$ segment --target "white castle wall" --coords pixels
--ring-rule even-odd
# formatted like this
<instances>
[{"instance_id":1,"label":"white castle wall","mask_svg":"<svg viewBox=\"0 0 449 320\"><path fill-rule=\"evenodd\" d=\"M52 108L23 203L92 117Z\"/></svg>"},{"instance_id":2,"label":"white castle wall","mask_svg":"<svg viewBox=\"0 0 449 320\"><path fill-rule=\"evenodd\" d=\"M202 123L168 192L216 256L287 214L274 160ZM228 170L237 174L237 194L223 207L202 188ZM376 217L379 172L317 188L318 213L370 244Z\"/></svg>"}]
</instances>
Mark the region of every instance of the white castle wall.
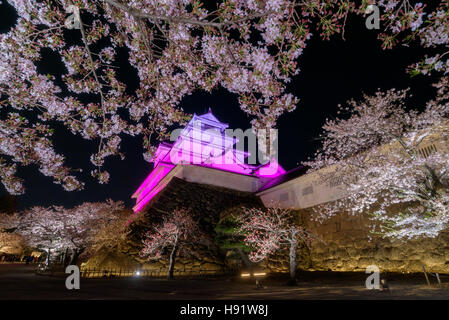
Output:
<instances>
[{"instance_id":1,"label":"white castle wall","mask_svg":"<svg viewBox=\"0 0 449 320\"><path fill-rule=\"evenodd\" d=\"M278 204L282 207L300 209L309 208L321 204L337 200L343 198L346 192L338 179L338 171L336 174L336 178L332 181L325 183L320 182L320 174L336 170L335 167L328 167L299 177L258 193L265 206L269 206L274 204ZM419 155L425 157L438 150L445 150L449 153L449 142L447 137L439 139L433 139L429 141L421 143L420 147L418 150Z\"/></svg>"},{"instance_id":2,"label":"white castle wall","mask_svg":"<svg viewBox=\"0 0 449 320\"><path fill-rule=\"evenodd\" d=\"M297 178L261 192L257 194L261 199L266 207L274 204L278 204L283 207L288 207L300 209L303 208L308 208L323 203L336 200L344 196L345 192L337 180L333 183L329 184L320 182L319 176L317 172L306 174ZM328 172L330 169L326 169Z\"/></svg>"},{"instance_id":3,"label":"white castle wall","mask_svg":"<svg viewBox=\"0 0 449 320\"><path fill-rule=\"evenodd\" d=\"M235 190L247 192L256 192L259 187L259 182L257 177L250 176L223 171L200 166L187 165L183 167L183 170L176 176L190 182L198 183L223 187Z\"/></svg>"}]
</instances>

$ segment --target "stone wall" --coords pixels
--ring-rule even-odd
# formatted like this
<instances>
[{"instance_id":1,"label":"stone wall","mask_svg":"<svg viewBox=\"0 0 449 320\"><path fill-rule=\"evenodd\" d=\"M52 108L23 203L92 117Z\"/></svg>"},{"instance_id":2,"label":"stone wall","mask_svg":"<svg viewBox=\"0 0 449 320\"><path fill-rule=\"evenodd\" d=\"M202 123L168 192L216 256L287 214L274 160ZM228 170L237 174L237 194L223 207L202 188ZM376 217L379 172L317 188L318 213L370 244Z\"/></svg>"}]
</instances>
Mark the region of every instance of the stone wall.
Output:
<instances>
[{"instance_id":1,"label":"stone wall","mask_svg":"<svg viewBox=\"0 0 449 320\"><path fill-rule=\"evenodd\" d=\"M381 271L398 272L422 272L423 264L429 272L449 273L449 230L434 239L429 239L406 241L392 241L371 235L371 222L367 216L354 216L343 213L319 223L310 219L313 212L311 208L298 210L298 222L323 240L314 242L310 248L302 247L298 249L298 268L313 271L365 271L368 265L377 265ZM146 229L164 213L183 206L191 208L194 216L200 218L202 227L206 233L213 235L213 229L223 211L242 206L262 206L262 202L254 194L185 181L175 177L169 184L150 204L145 213L149 221L134 233L117 252L102 253L90 258L85 266L89 268L118 268L123 265L129 268L141 268L145 270L156 270L166 267L168 261L148 262L138 256L141 247L141 236ZM193 256L179 259L175 267L176 271L189 270L215 270L219 272L228 266L231 261L225 253L212 243L210 247L198 246L192 249ZM270 272L288 272L288 255L286 249L272 256L261 265Z\"/></svg>"},{"instance_id":2,"label":"stone wall","mask_svg":"<svg viewBox=\"0 0 449 320\"><path fill-rule=\"evenodd\" d=\"M176 208L189 208L194 219L199 221L202 231L206 234L211 235L209 242L200 244L191 244L185 251L190 252L189 256L177 258L175 266L175 272L202 272L206 271L210 273L215 271L219 273L224 271L228 266L226 254L214 241L214 229L222 213L233 208L263 206L259 198L250 192L243 192L215 186L191 182L174 177L170 182L139 214L145 215L142 222L132 227L132 232L117 250L100 252L92 256L83 264L83 268L94 269L118 269L122 267L132 269L151 270L155 271L168 268L168 259L162 259L158 261L149 261L140 257L139 253L142 247L142 238L146 231L150 229L152 225L161 221L161 217L165 214L169 214Z\"/></svg>"},{"instance_id":3,"label":"stone wall","mask_svg":"<svg viewBox=\"0 0 449 320\"><path fill-rule=\"evenodd\" d=\"M368 265L377 265L381 271L410 273L415 272L422 272L423 264L429 272L449 273L449 229L442 233L437 238L429 239L391 241L371 234L371 222L367 216L354 216L343 213L329 219L321 223L310 220L311 210L301 212L305 217L304 221L307 229L320 237L324 242L314 242L310 249L310 259L301 262L303 268L310 270L329 271L365 271Z\"/></svg>"}]
</instances>

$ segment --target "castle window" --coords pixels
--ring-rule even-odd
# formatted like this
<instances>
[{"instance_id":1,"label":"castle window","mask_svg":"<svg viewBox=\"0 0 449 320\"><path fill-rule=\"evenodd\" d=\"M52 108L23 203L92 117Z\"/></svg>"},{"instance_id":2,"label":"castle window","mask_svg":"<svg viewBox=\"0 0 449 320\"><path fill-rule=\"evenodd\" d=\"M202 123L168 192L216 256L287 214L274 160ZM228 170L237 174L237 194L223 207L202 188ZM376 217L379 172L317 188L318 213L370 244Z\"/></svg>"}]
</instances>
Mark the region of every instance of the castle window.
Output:
<instances>
[{"instance_id":1,"label":"castle window","mask_svg":"<svg viewBox=\"0 0 449 320\"><path fill-rule=\"evenodd\" d=\"M437 152L437 149L435 145L433 144L426 146L418 149L418 153L420 157L425 158L429 157L432 153Z\"/></svg>"},{"instance_id":2,"label":"castle window","mask_svg":"<svg viewBox=\"0 0 449 320\"><path fill-rule=\"evenodd\" d=\"M336 187L342 184L342 178L340 177L334 177L329 180L329 187L332 188Z\"/></svg>"},{"instance_id":3,"label":"castle window","mask_svg":"<svg viewBox=\"0 0 449 320\"><path fill-rule=\"evenodd\" d=\"M284 193L280 195L280 201L285 201L289 200L289 195L288 193Z\"/></svg>"},{"instance_id":4,"label":"castle window","mask_svg":"<svg viewBox=\"0 0 449 320\"><path fill-rule=\"evenodd\" d=\"M302 195L304 196L310 194L314 193L313 192L313 186L311 186L304 188L302 191Z\"/></svg>"},{"instance_id":5,"label":"castle window","mask_svg":"<svg viewBox=\"0 0 449 320\"><path fill-rule=\"evenodd\" d=\"M252 190L256 191L258 188L258 182L257 181L253 181L252 184Z\"/></svg>"},{"instance_id":6,"label":"castle window","mask_svg":"<svg viewBox=\"0 0 449 320\"><path fill-rule=\"evenodd\" d=\"M334 223L336 224L336 232L340 232L341 230L341 222L339 221Z\"/></svg>"}]
</instances>

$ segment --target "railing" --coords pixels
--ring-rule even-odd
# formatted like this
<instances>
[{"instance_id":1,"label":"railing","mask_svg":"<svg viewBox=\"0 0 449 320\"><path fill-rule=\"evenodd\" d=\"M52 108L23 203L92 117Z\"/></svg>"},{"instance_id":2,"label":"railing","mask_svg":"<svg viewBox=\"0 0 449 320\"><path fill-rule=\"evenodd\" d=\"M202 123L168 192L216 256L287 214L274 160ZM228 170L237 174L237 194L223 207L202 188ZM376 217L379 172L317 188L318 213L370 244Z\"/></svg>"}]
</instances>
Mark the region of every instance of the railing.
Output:
<instances>
[{"instance_id":1,"label":"railing","mask_svg":"<svg viewBox=\"0 0 449 320\"><path fill-rule=\"evenodd\" d=\"M93 268L93 269L82 267L80 268L81 277L86 278L93 278L116 277L145 277L160 278L164 278L168 277L168 270L164 268L149 270L134 269L122 268L98 269ZM218 270L205 270L201 269L183 270L174 270L174 276L189 277L201 277L215 275L222 275L231 274L232 272L224 269Z\"/></svg>"}]
</instances>

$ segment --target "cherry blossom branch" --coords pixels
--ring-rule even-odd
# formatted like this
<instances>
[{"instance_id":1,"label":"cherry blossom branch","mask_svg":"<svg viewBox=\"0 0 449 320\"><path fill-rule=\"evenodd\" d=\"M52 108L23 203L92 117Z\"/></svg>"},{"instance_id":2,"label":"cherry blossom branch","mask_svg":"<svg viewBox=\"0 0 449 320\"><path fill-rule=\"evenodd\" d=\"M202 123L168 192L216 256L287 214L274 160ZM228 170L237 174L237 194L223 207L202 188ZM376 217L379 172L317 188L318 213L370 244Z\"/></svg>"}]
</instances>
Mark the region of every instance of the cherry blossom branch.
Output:
<instances>
[{"instance_id":1,"label":"cherry blossom branch","mask_svg":"<svg viewBox=\"0 0 449 320\"><path fill-rule=\"evenodd\" d=\"M231 25L244 21L263 17L267 15L272 12L267 12L251 14L246 17L240 18L233 21L217 22L204 21L180 17L173 17L163 16L145 13L130 7L117 1L113 0L103 0L107 3L126 12L131 15L138 18L146 18L154 22L159 21L164 21L170 23L176 23L197 25L205 27L214 27L219 28L224 26Z\"/></svg>"}]
</instances>

